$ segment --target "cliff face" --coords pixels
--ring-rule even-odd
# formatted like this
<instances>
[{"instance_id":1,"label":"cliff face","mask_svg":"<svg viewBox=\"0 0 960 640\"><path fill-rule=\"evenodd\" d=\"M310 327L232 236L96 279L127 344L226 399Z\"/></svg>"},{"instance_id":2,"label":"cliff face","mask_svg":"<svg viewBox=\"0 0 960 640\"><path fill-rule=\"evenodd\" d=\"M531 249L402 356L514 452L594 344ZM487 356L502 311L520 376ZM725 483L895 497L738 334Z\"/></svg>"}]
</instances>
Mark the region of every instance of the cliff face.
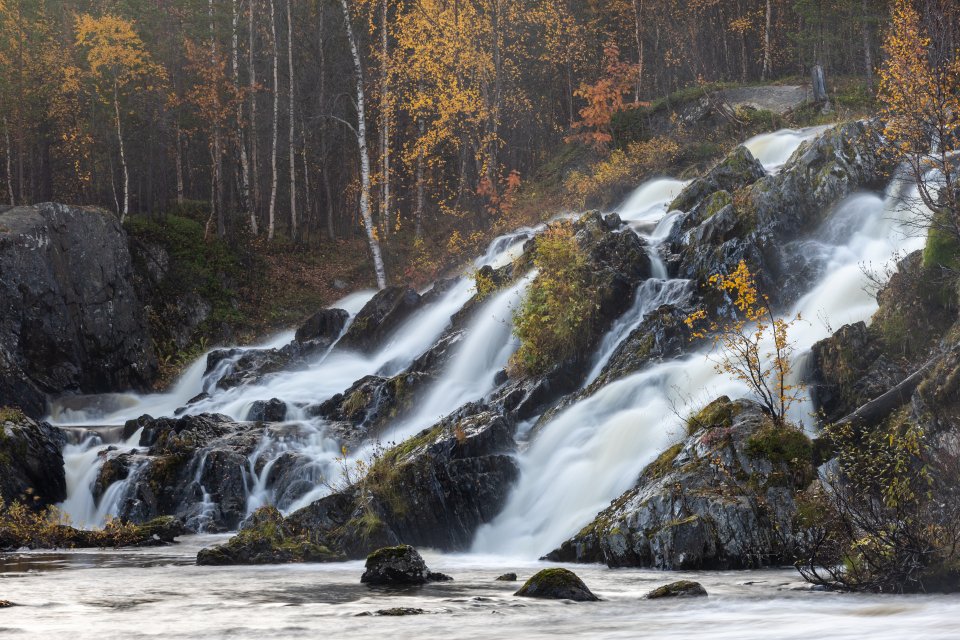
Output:
<instances>
[{"instance_id":1,"label":"cliff face","mask_svg":"<svg viewBox=\"0 0 960 640\"><path fill-rule=\"evenodd\" d=\"M47 203L10 209L0 212L0 405L17 405L32 417L45 414L47 395L73 391L91 393L146 387L156 373L157 361L150 341L144 308L133 290L133 273L126 235L116 217L101 210Z\"/></svg>"}]
</instances>

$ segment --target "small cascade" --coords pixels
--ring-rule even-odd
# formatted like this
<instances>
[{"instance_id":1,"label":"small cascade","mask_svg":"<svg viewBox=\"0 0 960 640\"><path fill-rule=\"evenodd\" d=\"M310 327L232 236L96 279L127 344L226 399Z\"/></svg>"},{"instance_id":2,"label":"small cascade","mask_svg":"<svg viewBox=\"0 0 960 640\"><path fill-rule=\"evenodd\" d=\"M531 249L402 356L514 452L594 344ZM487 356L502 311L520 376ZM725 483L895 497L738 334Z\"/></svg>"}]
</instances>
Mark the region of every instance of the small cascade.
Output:
<instances>
[{"instance_id":1,"label":"small cascade","mask_svg":"<svg viewBox=\"0 0 960 640\"><path fill-rule=\"evenodd\" d=\"M799 129L785 129L773 133L761 134L749 139L743 144L768 172L774 173L779 171L801 144L816 137L831 127L833 125L824 125Z\"/></svg>"}]
</instances>

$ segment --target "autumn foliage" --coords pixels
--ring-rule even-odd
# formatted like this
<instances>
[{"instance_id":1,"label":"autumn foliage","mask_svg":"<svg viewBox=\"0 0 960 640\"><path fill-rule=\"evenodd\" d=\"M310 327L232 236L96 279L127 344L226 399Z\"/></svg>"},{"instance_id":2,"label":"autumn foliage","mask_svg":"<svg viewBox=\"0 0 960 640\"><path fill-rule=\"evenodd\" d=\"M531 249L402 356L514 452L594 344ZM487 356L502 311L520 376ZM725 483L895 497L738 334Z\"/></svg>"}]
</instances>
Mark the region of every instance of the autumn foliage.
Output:
<instances>
[{"instance_id":1,"label":"autumn foliage","mask_svg":"<svg viewBox=\"0 0 960 640\"><path fill-rule=\"evenodd\" d=\"M716 274L709 278L709 285L730 300L734 308L731 317L709 319L706 310L697 310L685 319L685 323L691 328L695 339L711 338L718 353L714 361L717 372L729 376L746 384L766 408L776 423L784 424L788 409L797 399L800 389L788 382L795 345L789 338L789 330L800 318L785 319L774 314L767 296L758 291L754 276L744 261L740 261L736 269L728 275Z\"/></svg>"}]
</instances>

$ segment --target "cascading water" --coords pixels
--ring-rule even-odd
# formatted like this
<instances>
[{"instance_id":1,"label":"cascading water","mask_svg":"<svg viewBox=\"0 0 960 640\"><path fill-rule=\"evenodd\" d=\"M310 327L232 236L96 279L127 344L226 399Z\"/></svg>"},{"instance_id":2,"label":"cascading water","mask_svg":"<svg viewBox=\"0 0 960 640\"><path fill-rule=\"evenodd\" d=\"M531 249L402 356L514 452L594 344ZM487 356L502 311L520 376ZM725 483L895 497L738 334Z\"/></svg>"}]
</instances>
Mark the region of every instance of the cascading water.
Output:
<instances>
[{"instance_id":1,"label":"cascading water","mask_svg":"<svg viewBox=\"0 0 960 640\"><path fill-rule=\"evenodd\" d=\"M539 557L562 543L636 481L643 468L682 434L683 419L717 396L743 397L750 391L744 385L716 372L712 362L702 352L645 369L608 385L565 410L544 427L520 459L521 477L500 517L479 531L474 546L475 551ZM814 343L830 335L829 327L869 319L877 307L862 265L888 269L895 256L922 248L924 242L910 222L911 213L905 209L898 180L884 197L871 194L854 194L840 203L817 232L787 248L818 262L820 277L786 316L802 316L790 334L796 344L798 361L804 358ZM799 424L807 421L812 410L808 397L792 406L790 418Z\"/></svg>"},{"instance_id":2,"label":"cascading water","mask_svg":"<svg viewBox=\"0 0 960 640\"><path fill-rule=\"evenodd\" d=\"M129 478L106 488L98 501L92 491L101 466L106 458L137 449L139 434L117 443L119 429L90 431L89 425L120 425L143 414L171 416L182 406L188 414L219 413L244 421L254 401L279 398L288 404L288 425L265 427L259 444L249 456L246 473L247 513L265 504L276 504L287 513L327 494L343 468L339 441L327 433L326 422L306 416L298 407L323 402L367 375L391 376L403 371L450 327L451 319L474 294L473 279L462 277L408 319L373 354L363 355L332 349L320 355L304 370L279 372L250 385L224 390L215 386L223 370L206 373L206 356L191 365L170 392L145 396L114 394L92 410L66 402L53 408L52 422L77 429L76 442L65 449L69 497L62 506L77 524L95 526L116 513L138 471L135 466ZM521 476L502 514L479 532L474 547L480 551L538 556L562 542L635 481L641 469L681 433L682 418L718 395L743 396L748 389L717 374L703 352L647 368L607 385L564 410L541 428L520 458ZM793 309L807 319L794 329L801 359L812 344L828 334L827 327L869 318L877 303L865 291L861 263L885 264L896 250L910 251L923 242L906 236L896 192L884 197L859 193L842 202L819 231L790 245L788 252L804 257L819 278ZM512 314L534 276L532 272L483 302L466 325L437 380L417 401L415 412L393 422L379 436L385 442L400 442L466 403L487 397L517 344L512 334ZM597 348L586 383L594 382L622 341L653 311L663 304L682 304L691 291L688 281L669 279L660 249L680 213L668 211L668 205L687 182L662 177L643 184L617 210L629 233L637 233L646 242L653 276L639 286L631 309L615 322ZM768 171L777 171L803 141L816 136L823 128L781 131L745 142ZM473 266L510 264L542 227L521 229L495 240ZM291 498L278 495L272 479L281 457L293 455L300 461L297 480L314 488ZM206 452L199 452L194 482L204 497L191 517L193 529L204 530L217 506L202 483ZM332 306L346 309L352 319L374 292L357 292ZM287 332L258 347L275 349L291 341ZM794 406L794 418L803 419L810 407L808 402ZM351 453L347 464L370 453L369 445ZM239 353L218 365L224 370L240 357ZM210 396L185 406L202 391Z\"/></svg>"}]
</instances>

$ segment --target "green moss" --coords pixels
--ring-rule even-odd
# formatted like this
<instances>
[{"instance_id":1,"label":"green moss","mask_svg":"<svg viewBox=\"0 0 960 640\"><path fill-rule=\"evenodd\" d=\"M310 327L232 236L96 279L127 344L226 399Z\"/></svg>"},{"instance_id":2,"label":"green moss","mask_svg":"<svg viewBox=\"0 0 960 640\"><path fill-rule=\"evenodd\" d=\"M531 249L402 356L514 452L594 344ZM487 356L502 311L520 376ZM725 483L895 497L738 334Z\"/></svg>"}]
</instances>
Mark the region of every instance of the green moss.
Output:
<instances>
[{"instance_id":1,"label":"green moss","mask_svg":"<svg viewBox=\"0 0 960 640\"><path fill-rule=\"evenodd\" d=\"M960 242L954 234L947 231L941 215L934 219L933 224L928 231L927 240L923 254L923 265L925 269L946 268L955 271L960 270Z\"/></svg>"},{"instance_id":2,"label":"green moss","mask_svg":"<svg viewBox=\"0 0 960 640\"><path fill-rule=\"evenodd\" d=\"M714 193L707 197L704 204L705 208L704 219L709 219L722 209L727 206L733 203L732 195L724 190L714 192Z\"/></svg>"},{"instance_id":3,"label":"green moss","mask_svg":"<svg viewBox=\"0 0 960 640\"><path fill-rule=\"evenodd\" d=\"M674 461L679 454L683 449L683 443L681 442L670 447L660 454L657 458L644 469L642 476L652 480L656 480L663 477L672 470Z\"/></svg>"},{"instance_id":4,"label":"green moss","mask_svg":"<svg viewBox=\"0 0 960 640\"><path fill-rule=\"evenodd\" d=\"M342 413L347 416L353 416L358 413L366 407L370 400L367 393L361 389L357 389L342 403Z\"/></svg>"},{"instance_id":5,"label":"green moss","mask_svg":"<svg viewBox=\"0 0 960 640\"><path fill-rule=\"evenodd\" d=\"M747 440L746 453L752 458L769 460L773 465L786 465L791 472L792 477L784 480L791 480L798 486L806 486L813 478L813 446L811 441L801 430L788 425L784 426L777 426L771 422L767 422Z\"/></svg>"},{"instance_id":6,"label":"green moss","mask_svg":"<svg viewBox=\"0 0 960 640\"><path fill-rule=\"evenodd\" d=\"M721 396L687 419L687 431L689 436L702 428L728 428L732 426L733 420L740 412L740 408L736 405L726 396Z\"/></svg>"},{"instance_id":7,"label":"green moss","mask_svg":"<svg viewBox=\"0 0 960 640\"><path fill-rule=\"evenodd\" d=\"M18 423L26 420L26 416L23 411L16 407L11 407L5 406L0 408L0 423L7 422L13 422Z\"/></svg>"}]
</instances>

